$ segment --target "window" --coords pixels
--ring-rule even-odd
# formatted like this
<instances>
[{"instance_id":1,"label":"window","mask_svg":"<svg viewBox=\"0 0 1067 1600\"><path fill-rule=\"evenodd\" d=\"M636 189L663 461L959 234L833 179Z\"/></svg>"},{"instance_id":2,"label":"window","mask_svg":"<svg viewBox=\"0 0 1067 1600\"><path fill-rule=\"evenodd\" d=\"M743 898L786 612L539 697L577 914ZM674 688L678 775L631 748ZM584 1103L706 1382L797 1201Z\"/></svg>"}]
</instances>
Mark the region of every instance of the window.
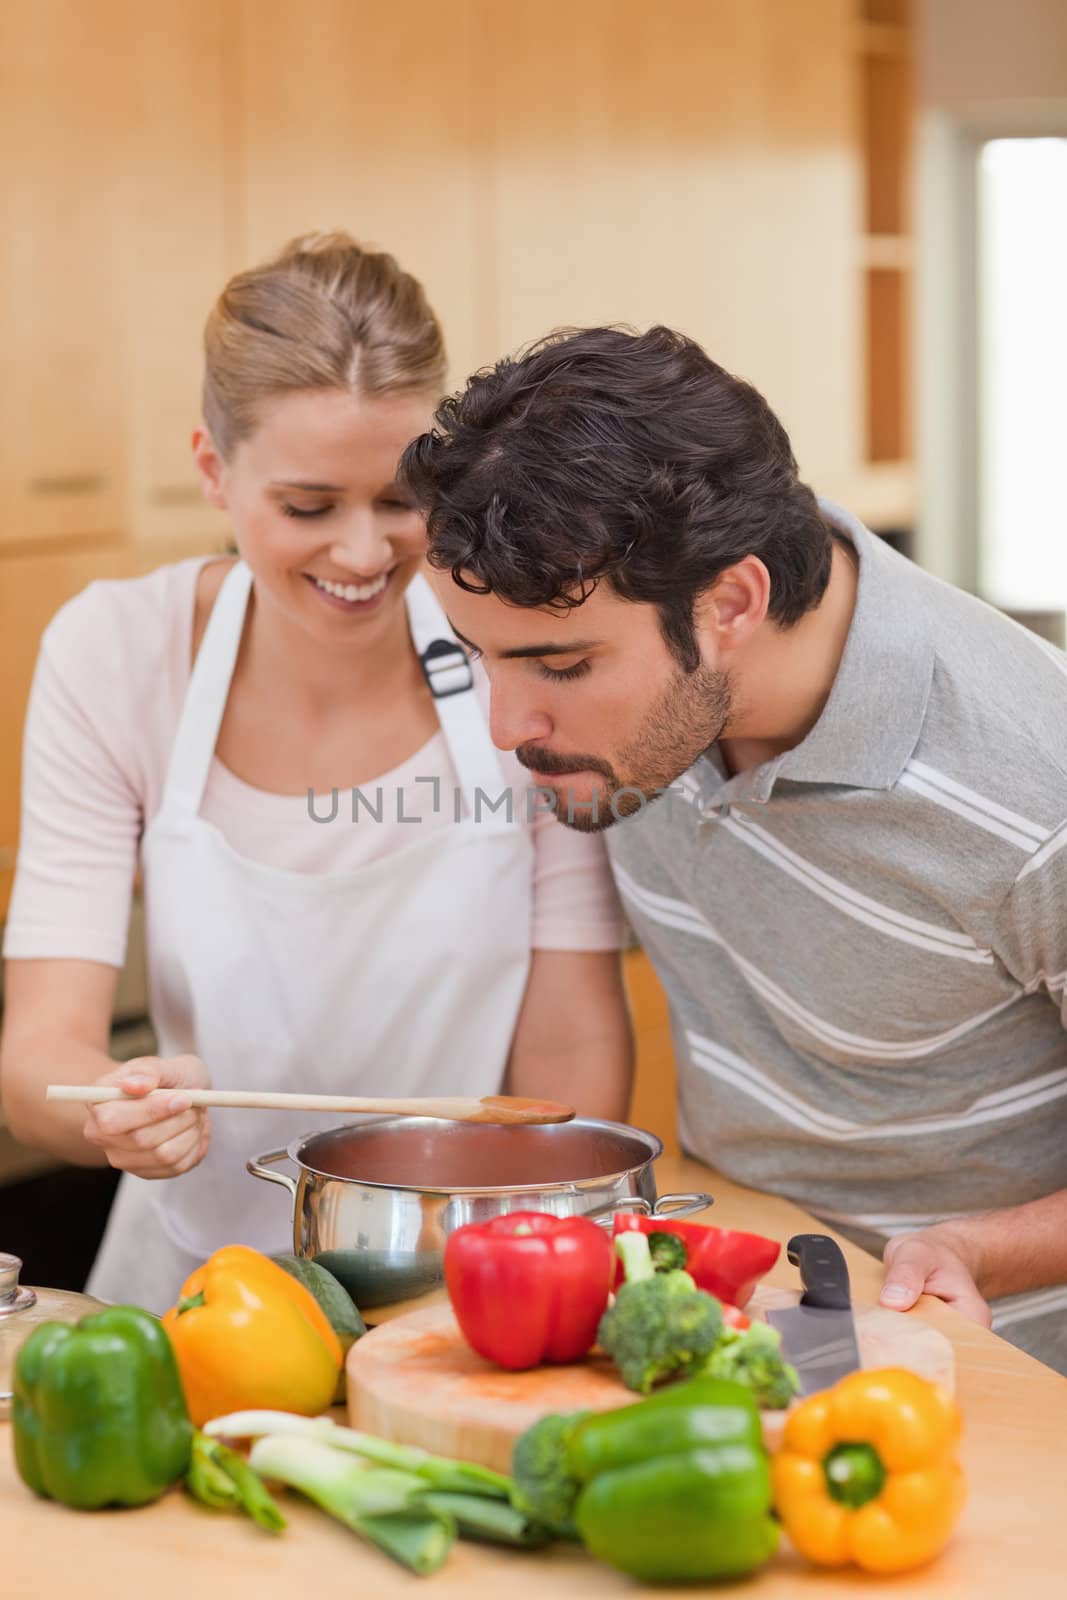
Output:
<instances>
[{"instance_id":1,"label":"window","mask_svg":"<svg viewBox=\"0 0 1067 1600\"><path fill-rule=\"evenodd\" d=\"M981 594L1005 610L1067 610L1067 138L1002 138L988 141L980 148L978 172L979 408L979 569Z\"/></svg>"}]
</instances>

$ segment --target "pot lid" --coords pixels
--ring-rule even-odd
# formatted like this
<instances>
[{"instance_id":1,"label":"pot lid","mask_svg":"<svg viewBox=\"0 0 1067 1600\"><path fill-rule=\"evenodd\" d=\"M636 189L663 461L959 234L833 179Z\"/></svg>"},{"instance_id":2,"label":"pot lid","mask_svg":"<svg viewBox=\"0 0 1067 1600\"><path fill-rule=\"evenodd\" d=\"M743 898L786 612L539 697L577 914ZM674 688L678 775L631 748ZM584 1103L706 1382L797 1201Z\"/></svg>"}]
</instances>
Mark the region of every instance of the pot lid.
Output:
<instances>
[{"instance_id":1,"label":"pot lid","mask_svg":"<svg viewBox=\"0 0 1067 1600\"><path fill-rule=\"evenodd\" d=\"M44 1322L57 1321L76 1324L86 1313L104 1309L103 1303L82 1293L50 1288L32 1288L19 1284L19 1274L23 1264L20 1257L0 1252L0 1420L5 1417L12 1397L14 1364L18 1349L34 1329Z\"/></svg>"},{"instance_id":2,"label":"pot lid","mask_svg":"<svg viewBox=\"0 0 1067 1600\"><path fill-rule=\"evenodd\" d=\"M30 1308L36 1303L37 1295L33 1289L19 1284L19 1276L22 1266L22 1259L10 1254L0 1253L0 1318Z\"/></svg>"}]
</instances>

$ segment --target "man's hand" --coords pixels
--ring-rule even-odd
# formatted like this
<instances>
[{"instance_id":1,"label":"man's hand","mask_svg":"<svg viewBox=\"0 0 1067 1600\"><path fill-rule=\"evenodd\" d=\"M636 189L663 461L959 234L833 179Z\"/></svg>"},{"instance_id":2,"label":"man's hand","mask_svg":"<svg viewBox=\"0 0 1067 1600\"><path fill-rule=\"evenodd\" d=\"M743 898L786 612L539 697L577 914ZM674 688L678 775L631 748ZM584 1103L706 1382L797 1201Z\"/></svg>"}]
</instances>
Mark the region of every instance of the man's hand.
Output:
<instances>
[{"instance_id":1,"label":"man's hand","mask_svg":"<svg viewBox=\"0 0 1067 1600\"><path fill-rule=\"evenodd\" d=\"M896 1236L887 1243L884 1253L886 1272L880 1296L881 1305L897 1310L908 1310L924 1293L944 1300L962 1315L988 1328L992 1321L992 1313L976 1284L976 1267L972 1252L961 1236L953 1232L950 1225L940 1225L916 1232Z\"/></svg>"}]
</instances>

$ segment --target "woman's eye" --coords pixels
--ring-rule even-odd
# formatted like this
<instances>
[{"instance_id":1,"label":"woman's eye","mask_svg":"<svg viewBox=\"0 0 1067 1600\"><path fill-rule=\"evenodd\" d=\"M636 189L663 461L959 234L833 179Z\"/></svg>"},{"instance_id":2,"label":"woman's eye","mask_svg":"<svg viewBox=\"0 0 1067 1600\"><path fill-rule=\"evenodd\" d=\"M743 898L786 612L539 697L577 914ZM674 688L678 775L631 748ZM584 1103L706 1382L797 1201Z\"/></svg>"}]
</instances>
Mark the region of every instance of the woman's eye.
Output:
<instances>
[{"instance_id":1,"label":"woman's eye","mask_svg":"<svg viewBox=\"0 0 1067 1600\"><path fill-rule=\"evenodd\" d=\"M582 660L566 668L552 668L541 662L537 662L537 668L541 676L550 681L564 681L579 678L587 674L590 669L590 661Z\"/></svg>"},{"instance_id":2,"label":"woman's eye","mask_svg":"<svg viewBox=\"0 0 1067 1600\"><path fill-rule=\"evenodd\" d=\"M415 508L411 503L407 501L395 498L385 498L378 503L385 509L400 512L412 512Z\"/></svg>"},{"instance_id":3,"label":"woman's eye","mask_svg":"<svg viewBox=\"0 0 1067 1600\"><path fill-rule=\"evenodd\" d=\"M332 506L326 505L310 508L300 508L284 501L280 506L284 515L296 518L311 518L321 516L332 510Z\"/></svg>"}]
</instances>

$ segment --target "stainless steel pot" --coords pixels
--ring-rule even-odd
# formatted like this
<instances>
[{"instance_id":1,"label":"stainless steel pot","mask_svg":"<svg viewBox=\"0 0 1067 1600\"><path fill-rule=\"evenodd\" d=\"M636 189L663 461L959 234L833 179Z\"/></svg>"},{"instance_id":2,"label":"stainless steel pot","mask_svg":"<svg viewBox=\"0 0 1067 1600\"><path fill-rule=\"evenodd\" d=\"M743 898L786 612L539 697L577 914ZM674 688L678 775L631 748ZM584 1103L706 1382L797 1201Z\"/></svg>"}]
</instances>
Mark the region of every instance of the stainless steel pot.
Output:
<instances>
[{"instance_id":1,"label":"stainless steel pot","mask_svg":"<svg viewBox=\"0 0 1067 1600\"><path fill-rule=\"evenodd\" d=\"M558 1215L586 1214L608 1224L615 1210L635 1210L650 1215L681 1217L703 1210L714 1202L706 1192L657 1196L652 1167L664 1146L649 1132L610 1122L582 1119L551 1126L472 1125L425 1118L392 1118L352 1125L296 1139L288 1147L263 1154L246 1163L250 1174L287 1187L293 1198L293 1247L296 1254L317 1260L343 1283L359 1307L366 1308L413 1298L441 1285L444 1240L459 1225L530 1208ZM288 1158L300 1170L297 1178L271 1169Z\"/></svg>"}]
</instances>

